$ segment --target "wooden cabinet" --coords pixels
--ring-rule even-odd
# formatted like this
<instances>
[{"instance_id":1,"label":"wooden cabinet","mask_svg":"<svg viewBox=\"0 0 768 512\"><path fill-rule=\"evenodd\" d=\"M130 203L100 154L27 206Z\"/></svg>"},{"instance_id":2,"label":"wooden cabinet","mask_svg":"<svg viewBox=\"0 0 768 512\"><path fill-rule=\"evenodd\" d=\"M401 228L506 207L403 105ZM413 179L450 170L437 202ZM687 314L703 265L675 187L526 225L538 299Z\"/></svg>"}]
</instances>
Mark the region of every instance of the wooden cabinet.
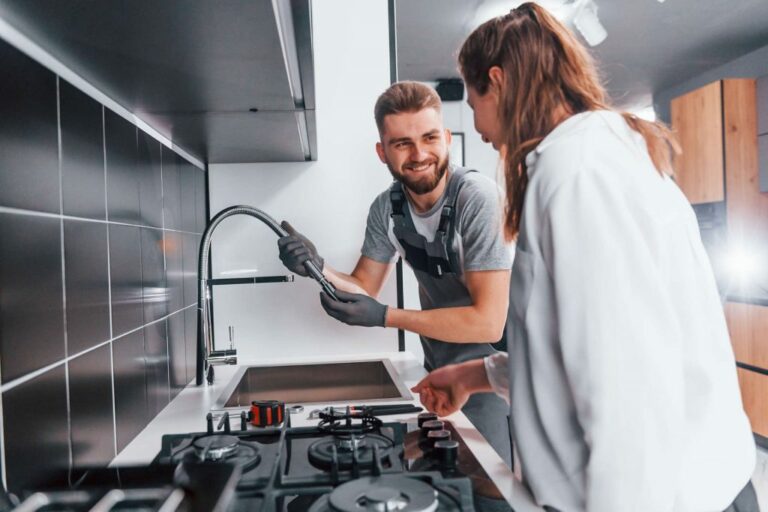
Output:
<instances>
[{"instance_id":1,"label":"wooden cabinet","mask_svg":"<svg viewBox=\"0 0 768 512\"><path fill-rule=\"evenodd\" d=\"M768 311L768 307L752 304L728 302L725 306L725 313L732 344L737 362L759 368L768 370Z\"/></svg>"},{"instance_id":2,"label":"wooden cabinet","mask_svg":"<svg viewBox=\"0 0 768 512\"><path fill-rule=\"evenodd\" d=\"M691 203L696 204L723 201L725 197L724 186L723 96L723 83L719 81L688 93L672 100L671 105L672 128L676 133L683 152L674 159L675 177L676 181Z\"/></svg>"},{"instance_id":3,"label":"wooden cabinet","mask_svg":"<svg viewBox=\"0 0 768 512\"><path fill-rule=\"evenodd\" d=\"M753 431L763 437L768 437L768 376L760 373L740 368L737 368L739 384L741 389L744 408L750 420Z\"/></svg>"}]
</instances>

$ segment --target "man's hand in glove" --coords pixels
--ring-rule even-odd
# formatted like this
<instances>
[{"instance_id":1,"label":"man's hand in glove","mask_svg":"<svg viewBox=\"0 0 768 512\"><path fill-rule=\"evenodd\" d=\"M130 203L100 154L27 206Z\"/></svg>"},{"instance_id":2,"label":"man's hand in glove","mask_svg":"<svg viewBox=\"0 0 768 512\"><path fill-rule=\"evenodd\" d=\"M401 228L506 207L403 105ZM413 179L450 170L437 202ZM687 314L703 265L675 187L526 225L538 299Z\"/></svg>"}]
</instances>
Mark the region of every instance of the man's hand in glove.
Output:
<instances>
[{"instance_id":1,"label":"man's hand in glove","mask_svg":"<svg viewBox=\"0 0 768 512\"><path fill-rule=\"evenodd\" d=\"M336 294L339 299L339 302L333 299L324 292L320 293L321 304L325 311L332 317L346 324L351 325L371 327L375 326L384 327L386 319L387 307L374 299L366 295L349 293L337 289Z\"/></svg>"},{"instance_id":2,"label":"man's hand in glove","mask_svg":"<svg viewBox=\"0 0 768 512\"><path fill-rule=\"evenodd\" d=\"M310 260L317 266L318 270L322 271L324 263L323 258L319 256L313 243L308 239L294 229L287 221L283 221L281 225L290 235L278 239L279 256L285 267L292 272L304 277L309 276L304 266L305 261Z\"/></svg>"}]
</instances>

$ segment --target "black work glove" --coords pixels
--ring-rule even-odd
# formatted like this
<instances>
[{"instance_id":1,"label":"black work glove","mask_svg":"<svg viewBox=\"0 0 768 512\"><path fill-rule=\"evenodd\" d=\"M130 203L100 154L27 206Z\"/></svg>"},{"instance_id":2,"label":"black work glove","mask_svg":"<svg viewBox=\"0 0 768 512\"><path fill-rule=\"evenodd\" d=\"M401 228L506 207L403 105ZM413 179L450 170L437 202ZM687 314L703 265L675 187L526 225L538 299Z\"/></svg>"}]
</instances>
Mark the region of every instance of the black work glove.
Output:
<instances>
[{"instance_id":1,"label":"black work glove","mask_svg":"<svg viewBox=\"0 0 768 512\"><path fill-rule=\"evenodd\" d=\"M328 315L346 324L351 325L370 327L376 326L383 327L385 326L387 307L367 295L347 293L337 289L335 292L340 301L336 301L324 292L321 292L320 297L322 306Z\"/></svg>"},{"instance_id":2,"label":"black work glove","mask_svg":"<svg viewBox=\"0 0 768 512\"><path fill-rule=\"evenodd\" d=\"M317 266L318 270L322 271L324 263L323 258L319 256L313 243L308 239L298 232L286 221L282 221L281 225L290 235L278 239L279 256L284 266L292 272L304 277L309 276L303 263L309 259Z\"/></svg>"}]
</instances>

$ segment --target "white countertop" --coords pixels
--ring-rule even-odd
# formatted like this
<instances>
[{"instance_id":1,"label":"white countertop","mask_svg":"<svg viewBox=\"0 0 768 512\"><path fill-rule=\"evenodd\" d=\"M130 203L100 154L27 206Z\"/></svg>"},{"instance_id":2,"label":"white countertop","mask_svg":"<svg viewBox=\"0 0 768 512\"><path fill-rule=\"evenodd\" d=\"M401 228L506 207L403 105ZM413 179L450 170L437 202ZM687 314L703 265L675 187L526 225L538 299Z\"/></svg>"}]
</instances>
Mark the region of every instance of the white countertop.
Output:
<instances>
[{"instance_id":1,"label":"white countertop","mask_svg":"<svg viewBox=\"0 0 768 512\"><path fill-rule=\"evenodd\" d=\"M216 366L215 384L201 386L189 385L145 427L143 431L116 456L111 465L116 466L149 464L161 448L161 437L166 434L204 431L206 427L205 417L237 371L238 366ZM534 503L530 495L492 448L462 413L458 412L448 417L466 444L516 512L541 511ZM390 352L348 356L338 355L319 358L287 359L275 359L255 361L249 364L259 366L285 364L299 364L317 362L333 362L389 359L408 388L416 384L426 373L418 360L410 352ZM291 415L292 426L311 426L317 424L317 420L310 420L308 416L311 410L323 405L307 405L302 413ZM406 420L415 414L386 416L387 421ZM411 403L420 405L417 394ZM241 366L249 365L248 361L240 361ZM236 421L233 428L240 428ZM401 400L396 403L408 403Z\"/></svg>"}]
</instances>

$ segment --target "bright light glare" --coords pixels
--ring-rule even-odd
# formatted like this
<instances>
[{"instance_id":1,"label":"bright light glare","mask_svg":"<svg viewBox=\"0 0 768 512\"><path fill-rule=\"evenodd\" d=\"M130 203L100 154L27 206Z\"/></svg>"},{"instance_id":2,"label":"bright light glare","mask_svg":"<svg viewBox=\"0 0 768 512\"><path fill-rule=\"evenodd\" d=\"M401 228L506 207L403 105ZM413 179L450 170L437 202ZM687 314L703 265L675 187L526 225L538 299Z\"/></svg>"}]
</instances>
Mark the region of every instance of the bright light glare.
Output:
<instances>
[{"instance_id":1,"label":"bright light glare","mask_svg":"<svg viewBox=\"0 0 768 512\"><path fill-rule=\"evenodd\" d=\"M756 279L760 270L760 258L754 251L750 251L743 247L734 247L727 252L724 258L724 269L730 282L737 285L744 285L749 284Z\"/></svg>"}]
</instances>

